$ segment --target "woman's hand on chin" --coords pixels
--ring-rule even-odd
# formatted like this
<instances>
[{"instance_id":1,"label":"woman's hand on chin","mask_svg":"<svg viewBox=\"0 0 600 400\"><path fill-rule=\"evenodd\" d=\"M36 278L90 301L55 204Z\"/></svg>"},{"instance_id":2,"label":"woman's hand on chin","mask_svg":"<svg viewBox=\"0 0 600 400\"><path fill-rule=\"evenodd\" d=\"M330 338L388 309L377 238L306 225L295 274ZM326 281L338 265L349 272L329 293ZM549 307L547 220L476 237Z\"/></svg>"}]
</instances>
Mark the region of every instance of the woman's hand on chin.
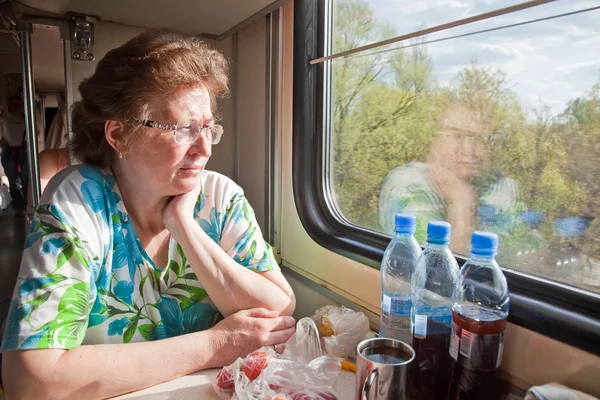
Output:
<instances>
[{"instance_id":1,"label":"woman's hand on chin","mask_svg":"<svg viewBox=\"0 0 600 400\"><path fill-rule=\"evenodd\" d=\"M163 222L168 230L173 233L174 229L181 225L186 221L193 219L193 214L196 203L201 190L202 184L200 180L194 189L190 191L174 197L168 202L163 211Z\"/></svg>"}]
</instances>

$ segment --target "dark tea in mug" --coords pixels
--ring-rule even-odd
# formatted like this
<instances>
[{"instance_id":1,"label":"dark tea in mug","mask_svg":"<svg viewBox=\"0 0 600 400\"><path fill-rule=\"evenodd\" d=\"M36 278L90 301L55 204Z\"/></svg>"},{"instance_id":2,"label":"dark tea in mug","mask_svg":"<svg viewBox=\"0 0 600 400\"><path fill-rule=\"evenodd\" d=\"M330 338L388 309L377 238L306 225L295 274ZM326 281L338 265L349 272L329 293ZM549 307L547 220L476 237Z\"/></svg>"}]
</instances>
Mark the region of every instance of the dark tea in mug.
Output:
<instances>
[{"instance_id":1,"label":"dark tea in mug","mask_svg":"<svg viewBox=\"0 0 600 400\"><path fill-rule=\"evenodd\" d=\"M372 347L364 349L362 352L363 357L364 357L370 361L382 364L401 364L405 363L411 359L412 355L407 353L401 348L387 347Z\"/></svg>"}]
</instances>

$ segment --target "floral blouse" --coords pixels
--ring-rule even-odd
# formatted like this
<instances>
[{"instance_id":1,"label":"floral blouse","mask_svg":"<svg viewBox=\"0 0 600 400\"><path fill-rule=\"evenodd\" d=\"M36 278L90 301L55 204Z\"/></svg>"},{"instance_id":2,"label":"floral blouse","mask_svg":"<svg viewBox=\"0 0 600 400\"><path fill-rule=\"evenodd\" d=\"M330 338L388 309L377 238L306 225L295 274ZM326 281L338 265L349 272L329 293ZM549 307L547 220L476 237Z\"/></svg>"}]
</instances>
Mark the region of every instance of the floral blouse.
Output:
<instances>
[{"instance_id":1,"label":"floral blouse","mask_svg":"<svg viewBox=\"0 0 600 400\"><path fill-rule=\"evenodd\" d=\"M75 166L62 171L50 183L35 214L27 236L19 276L11 304L1 350L55 348L68 349L83 344L122 343L156 340L211 328L219 318L220 314L188 263L181 247L170 237L167 266L156 266L138 239L113 176L110 172L89 166ZM240 187L228 178L215 172L205 171L202 177L202 189L196 204L193 217L207 234L242 267L261 272L279 269L269 244L264 241L253 212Z\"/></svg>"}]
</instances>

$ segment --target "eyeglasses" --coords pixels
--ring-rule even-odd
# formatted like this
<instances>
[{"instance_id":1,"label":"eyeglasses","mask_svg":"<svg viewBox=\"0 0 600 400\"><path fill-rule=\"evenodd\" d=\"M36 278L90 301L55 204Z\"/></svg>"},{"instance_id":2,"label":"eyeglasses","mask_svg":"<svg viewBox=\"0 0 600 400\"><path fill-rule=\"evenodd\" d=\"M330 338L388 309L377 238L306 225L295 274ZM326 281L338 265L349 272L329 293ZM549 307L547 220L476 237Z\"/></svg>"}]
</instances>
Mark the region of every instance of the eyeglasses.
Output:
<instances>
[{"instance_id":1,"label":"eyeglasses","mask_svg":"<svg viewBox=\"0 0 600 400\"><path fill-rule=\"evenodd\" d=\"M149 120L141 121L142 126L171 131L173 131L175 142L183 144L193 143L202 135L208 140L211 145L215 145L219 143L224 131L223 127L220 125L203 126L192 121L181 121L174 124L167 124Z\"/></svg>"},{"instance_id":2,"label":"eyeglasses","mask_svg":"<svg viewBox=\"0 0 600 400\"><path fill-rule=\"evenodd\" d=\"M441 137L461 143L467 142L468 143L482 143L486 141L489 135L483 134L478 133L467 130L456 128L448 127L444 127L440 135Z\"/></svg>"}]
</instances>

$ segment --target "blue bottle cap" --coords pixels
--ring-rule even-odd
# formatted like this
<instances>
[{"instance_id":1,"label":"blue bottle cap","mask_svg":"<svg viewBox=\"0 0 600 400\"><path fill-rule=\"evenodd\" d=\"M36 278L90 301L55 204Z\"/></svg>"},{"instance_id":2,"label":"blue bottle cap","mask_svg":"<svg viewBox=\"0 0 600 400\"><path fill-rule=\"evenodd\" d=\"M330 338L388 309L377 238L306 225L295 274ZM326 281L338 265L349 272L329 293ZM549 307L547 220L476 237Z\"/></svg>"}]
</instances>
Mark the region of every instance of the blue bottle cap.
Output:
<instances>
[{"instance_id":1,"label":"blue bottle cap","mask_svg":"<svg viewBox=\"0 0 600 400\"><path fill-rule=\"evenodd\" d=\"M494 233L481 231L473 232L471 240L471 252L473 255L486 256L494 256L497 254L498 244L498 236Z\"/></svg>"},{"instance_id":2,"label":"blue bottle cap","mask_svg":"<svg viewBox=\"0 0 600 400\"><path fill-rule=\"evenodd\" d=\"M410 234L414 234L416 230L416 218L414 215L402 213L400 213L395 216L395 232L397 233Z\"/></svg>"},{"instance_id":3,"label":"blue bottle cap","mask_svg":"<svg viewBox=\"0 0 600 400\"><path fill-rule=\"evenodd\" d=\"M427 242L433 244L446 244L450 243L451 231L451 226L448 222L442 221L432 221L428 223L427 232Z\"/></svg>"}]
</instances>

